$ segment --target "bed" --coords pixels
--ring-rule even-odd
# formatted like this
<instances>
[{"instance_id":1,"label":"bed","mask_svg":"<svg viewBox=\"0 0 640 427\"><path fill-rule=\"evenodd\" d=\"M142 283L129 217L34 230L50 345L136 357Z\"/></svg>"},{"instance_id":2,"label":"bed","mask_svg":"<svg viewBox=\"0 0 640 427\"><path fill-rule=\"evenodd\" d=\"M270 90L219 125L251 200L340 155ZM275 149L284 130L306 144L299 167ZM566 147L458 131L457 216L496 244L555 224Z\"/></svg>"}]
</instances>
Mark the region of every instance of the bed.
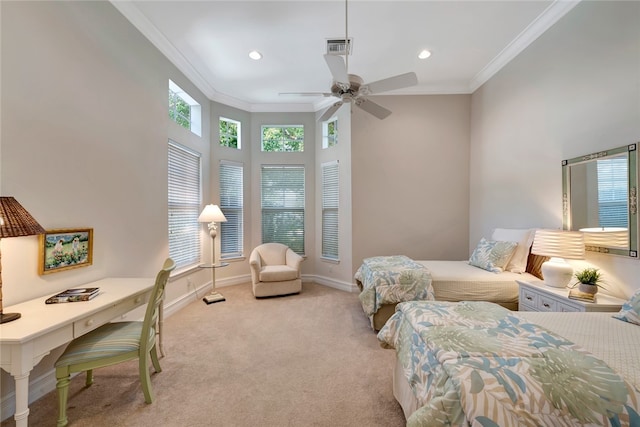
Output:
<instances>
[{"instance_id":1,"label":"bed","mask_svg":"<svg viewBox=\"0 0 640 427\"><path fill-rule=\"evenodd\" d=\"M412 301L399 304L396 312L378 334L382 347L396 349L393 385L394 395L403 408L409 426L467 425L480 426L535 425L587 425L640 426L640 359L637 352L640 347L640 326L614 318L611 313L575 313L511 312L496 304L487 302L466 302ZM640 308L640 290L635 297L636 321ZM622 308L633 308L629 302Z\"/></svg>"},{"instance_id":2,"label":"bed","mask_svg":"<svg viewBox=\"0 0 640 427\"><path fill-rule=\"evenodd\" d=\"M373 329L378 332L394 312L397 303L414 300L461 301L465 300L494 302L510 310L518 310L518 285L516 280L532 281L541 278L540 266L546 258L529 254L535 229L495 229L490 239L481 239L469 260L444 261L436 260L414 260L402 255L366 258L354 276L356 284L361 292L360 301ZM412 283L410 288L407 283L419 280L425 292L418 292L418 285ZM403 271L410 275L411 280L400 276Z\"/></svg>"}]
</instances>

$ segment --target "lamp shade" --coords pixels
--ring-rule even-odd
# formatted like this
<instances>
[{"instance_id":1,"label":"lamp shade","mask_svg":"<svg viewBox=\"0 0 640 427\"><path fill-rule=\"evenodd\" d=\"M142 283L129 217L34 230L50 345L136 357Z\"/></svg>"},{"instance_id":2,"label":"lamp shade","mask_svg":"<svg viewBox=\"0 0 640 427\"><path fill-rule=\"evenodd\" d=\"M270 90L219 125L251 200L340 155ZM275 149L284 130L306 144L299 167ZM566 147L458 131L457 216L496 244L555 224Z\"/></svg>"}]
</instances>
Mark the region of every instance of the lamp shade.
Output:
<instances>
[{"instance_id":1,"label":"lamp shade","mask_svg":"<svg viewBox=\"0 0 640 427\"><path fill-rule=\"evenodd\" d=\"M0 238L11 237L26 236L40 234L44 234L46 230L12 197L0 197Z\"/></svg>"},{"instance_id":2,"label":"lamp shade","mask_svg":"<svg viewBox=\"0 0 640 427\"><path fill-rule=\"evenodd\" d=\"M536 255L555 257L570 259L583 259L585 253L584 246L583 233L576 231L550 230L545 229L540 229L536 231L531 252Z\"/></svg>"},{"instance_id":3,"label":"lamp shade","mask_svg":"<svg viewBox=\"0 0 640 427\"><path fill-rule=\"evenodd\" d=\"M26 236L40 234L44 234L46 230L12 197L0 197L0 238ZM19 319L22 315L19 313L4 313L3 306L2 283L1 273L2 269L0 264L0 323L7 323Z\"/></svg>"},{"instance_id":4,"label":"lamp shade","mask_svg":"<svg viewBox=\"0 0 640 427\"><path fill-rule=\"evenodd\" d=\"M217 205L210 204L205 206L205 207L199 216L198 222L206 223L221 222L226 222L227 220L223 213Z\"/></svg>"},{"instance_id":5,"label":"lamp shade","mask_svg":"<svg viewBox=\"0 0 640 427\"><path fill-rule=\"evenodd\" d=\"M584 242L586 246L607 247L611 247L628 248L629 244L629 233L627 228L617 227L596 227L592 228L584 228L579 230L584 233Z\"/></svg>"}]
</instances>

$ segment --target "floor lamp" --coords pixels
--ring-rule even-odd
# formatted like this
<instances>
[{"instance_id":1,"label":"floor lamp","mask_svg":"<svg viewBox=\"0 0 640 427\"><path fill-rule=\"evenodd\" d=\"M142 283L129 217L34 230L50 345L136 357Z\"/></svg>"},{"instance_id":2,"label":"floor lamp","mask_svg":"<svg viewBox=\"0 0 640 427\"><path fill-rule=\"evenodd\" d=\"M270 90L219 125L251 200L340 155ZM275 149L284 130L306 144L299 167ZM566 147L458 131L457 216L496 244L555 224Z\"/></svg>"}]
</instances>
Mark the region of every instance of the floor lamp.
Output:
<instances>
[{"instance_id":1,"label":"floor lamp","mask_svg":"<svg viewBox=\"0 0 640 427\"><path fill-rule=\"evenodd\" d=\"M212 292L204 297L203 300L208 304L225 301L225 299L221 294L216 291L216 285L215 272L216 268L227 266L229 263L220 264L216 264L215 257L215 240L217 233L217 229L216 222L226 222L227 220L223 213L217 205L209 204L203 210L199 216L198 222L204 223L208 223L209 234L210 234L212 241L211 264L204 264L199 266L202 268L210 268L212 273Z\"/></svg>"},{"instance_id":2,"label":"floor lamp","mask_svg":"<svg viewBox=\"0 0 640 427\"><path fill-rule=\"evenodd\" d=\"M44 228L12 197L0 197L0 238L11 237L26 236L46 233ZM20 313L4 313L3 308L1 266L1 253L0 255L0 323L4 323L19 319L21 315Z\"/></svg>"}]
</instances>

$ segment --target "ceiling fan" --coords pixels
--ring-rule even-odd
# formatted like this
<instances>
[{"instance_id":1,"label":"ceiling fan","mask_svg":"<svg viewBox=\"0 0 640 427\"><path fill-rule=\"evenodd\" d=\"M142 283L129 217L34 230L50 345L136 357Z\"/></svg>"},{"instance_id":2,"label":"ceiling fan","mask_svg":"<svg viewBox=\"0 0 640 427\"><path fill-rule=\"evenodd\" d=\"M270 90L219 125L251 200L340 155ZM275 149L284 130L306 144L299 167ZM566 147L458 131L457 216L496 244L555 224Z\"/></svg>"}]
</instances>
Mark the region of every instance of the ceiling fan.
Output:
<instances>
[{"instance_id":1,"label":"ceiling fan","mask_svg":"<svg viewBox=\"0 0 640 427\"><path fill-rule=\"evenodd\" d=\"M417 85L417 76L413 71L365 84L360 76L348 73L349 40L348 33L348 0L345 0L345 60L339 55L325 53L324 58L333 77L333 81L329 93L304 92L300 93L280 93L284 95L319 96L334 97L339 99L324 111L318 120L325 121L332 117L343 104L351 103L380 119L384 119L390 115L391 111L370 100L366 96Z\"/></svg>"}]
</instances>

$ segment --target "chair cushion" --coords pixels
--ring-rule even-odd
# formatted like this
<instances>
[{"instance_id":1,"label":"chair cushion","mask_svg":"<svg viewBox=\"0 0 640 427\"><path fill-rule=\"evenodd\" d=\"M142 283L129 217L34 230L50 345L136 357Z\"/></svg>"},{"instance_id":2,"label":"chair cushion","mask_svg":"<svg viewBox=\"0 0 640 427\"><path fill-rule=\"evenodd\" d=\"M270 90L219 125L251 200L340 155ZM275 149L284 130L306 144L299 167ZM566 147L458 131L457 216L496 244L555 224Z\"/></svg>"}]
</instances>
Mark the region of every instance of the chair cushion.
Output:
<instances>
[{"instance_id":1,"label":"chair cushion","mask_svg":"<svg viewBox=\"0 0 640 427\"><path fill-rule=\"evenodd\" d=\"M67 347L64 352L56 362L55 367L72 365L115 356L135 351L139 351L141 334L143 322L117 322L106 324L72 341Z\"/></svg>"},{"instance_id":2,"label":"chair cushion","mask_svg":"<svg viewBox=\"0 0 640 427\"><path fill-rule=\"evenodd\" d=\"M259 276L259 280L262 282L271 282L293 280L298 278L298 271L291 267L284 265L273 265L269 266L264 266L261 270Z\"/></svg>"}]
</instances>

